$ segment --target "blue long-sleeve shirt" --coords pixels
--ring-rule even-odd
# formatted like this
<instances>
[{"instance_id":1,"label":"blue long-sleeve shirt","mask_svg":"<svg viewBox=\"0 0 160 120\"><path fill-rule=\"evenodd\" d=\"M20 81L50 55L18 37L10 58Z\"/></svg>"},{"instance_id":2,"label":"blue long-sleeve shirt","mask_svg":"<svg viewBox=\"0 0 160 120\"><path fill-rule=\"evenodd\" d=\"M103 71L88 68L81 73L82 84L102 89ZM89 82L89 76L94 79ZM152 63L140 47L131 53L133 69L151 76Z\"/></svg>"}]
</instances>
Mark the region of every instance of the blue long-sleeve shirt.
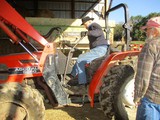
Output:
<instances>
[{"instance_id":1,"label":"blue long-sleeve shirt","mask_svg":"<svg viewBox=\"0 0 160 120\"><path fill-rule=\"evenodd\" d=\"M97 46L103 45L107 45L107 40L105 40L105 38L104 34L100 25L96 23L91 23L88 28L88 37L89 41L90 49L95 48Z\"/></svg>"}]
</instances>

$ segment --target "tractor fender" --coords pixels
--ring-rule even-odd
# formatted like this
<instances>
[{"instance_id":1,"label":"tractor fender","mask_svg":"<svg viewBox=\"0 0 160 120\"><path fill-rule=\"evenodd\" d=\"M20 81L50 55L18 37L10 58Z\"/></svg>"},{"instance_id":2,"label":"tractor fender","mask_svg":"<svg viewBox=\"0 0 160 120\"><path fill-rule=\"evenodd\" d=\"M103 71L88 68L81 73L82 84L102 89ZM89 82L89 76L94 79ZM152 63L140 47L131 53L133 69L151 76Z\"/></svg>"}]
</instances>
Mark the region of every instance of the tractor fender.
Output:
<instances>
[{"instance_id":1,"label":"tractor fender","mask_svg":"<svg viewBox=\"0 0 160 120\"><path fill-rule=\"evenodd\" d=\"M95 93L99 93L99 89L102 84L102 79L105 74L106 76L108 72L111 67L114 66L115 62L116 63L115 61L120 60L118 61L122 60L128 56L139 56L137 55L141 52L139 51L127 51L123 52L116 52L111 54L107 57L105 59L100 66L93 76L93 77L89 86L88 92L89 96L88 94L90 100L90 104L92 108L94 105L94 95Z\"/></svg>"}]
</instances>

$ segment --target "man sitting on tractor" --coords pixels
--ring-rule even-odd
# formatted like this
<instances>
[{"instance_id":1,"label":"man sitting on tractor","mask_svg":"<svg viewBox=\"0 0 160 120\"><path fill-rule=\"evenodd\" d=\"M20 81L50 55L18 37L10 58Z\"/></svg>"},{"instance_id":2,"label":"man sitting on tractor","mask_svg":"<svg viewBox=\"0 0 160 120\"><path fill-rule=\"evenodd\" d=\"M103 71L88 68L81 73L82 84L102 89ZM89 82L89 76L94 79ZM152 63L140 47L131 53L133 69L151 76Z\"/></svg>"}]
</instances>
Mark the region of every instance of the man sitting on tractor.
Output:
<instances>
[{"instance_id":1,"label":"man sitting on tractor","mask_svg":"<svg viewBox=\"0 0 160 120\"><path fill-rule=\"evenodd\" d=\"M88 36L89 43L90 51L89 51L85 53L80 55L77 60L73 68L71 73L72 77L70 81L69 80L68 85L73 86L83 86L83 87L87 84L85 67L86 64L89 63L95 59L104 56L107 52L108 44L106 39L105 38L102 28L100 25L94 22L93 23L94 18L87 17L83 17L85 18L82 18L82 24L88 31L84 33ZM74 79L76 78L74 77L78 77L78 81Z\"/></svg>"}]
</instances>

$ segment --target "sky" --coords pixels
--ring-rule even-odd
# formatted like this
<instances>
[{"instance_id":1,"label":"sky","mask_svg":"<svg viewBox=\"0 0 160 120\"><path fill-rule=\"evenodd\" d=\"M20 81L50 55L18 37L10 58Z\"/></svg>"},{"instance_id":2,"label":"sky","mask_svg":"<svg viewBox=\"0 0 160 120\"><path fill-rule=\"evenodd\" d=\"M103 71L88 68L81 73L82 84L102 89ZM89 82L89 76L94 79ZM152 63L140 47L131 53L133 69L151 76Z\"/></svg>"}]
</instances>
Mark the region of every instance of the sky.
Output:
<instances>
[{"instance_id":1,"label":"sky","mask_svg":"<svg viewBox=\"0 0 160 120\"><path fill-rule=\"evenodd\" d=\"M151 13L155 12L159 13L160 11L160 0L113 0L112 5L112 7L117 5L121 3L123 3L127 4L129 13L129 17L134 16L140 15L142 16L146 16ZM109 19L114 20L117 22L124 22L124 10L125 9L121 8L117 10L111 13L110 12Z\"/></svg>"}]
</instances>

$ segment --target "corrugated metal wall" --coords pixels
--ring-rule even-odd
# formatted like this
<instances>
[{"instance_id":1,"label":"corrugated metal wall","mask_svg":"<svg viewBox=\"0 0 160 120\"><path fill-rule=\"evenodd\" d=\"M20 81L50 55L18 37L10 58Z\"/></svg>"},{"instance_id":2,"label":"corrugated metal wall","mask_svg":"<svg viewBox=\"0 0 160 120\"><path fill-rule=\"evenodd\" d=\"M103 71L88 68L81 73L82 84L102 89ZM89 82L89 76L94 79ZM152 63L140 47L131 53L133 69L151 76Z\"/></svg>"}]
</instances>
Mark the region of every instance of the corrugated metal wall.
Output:
<instances>
[{"instance_id":1,"label":"corrugated metal wall","mask_svg":"<svg viewBox=\"0 0 160 120\"><path fill-rule=\"evenodd\" d=\"M27 14L23 16L32 17L36 16L43 17L47 17L47 15L51 17L58 18L81 18L87 15L87 14L91 17L98 18L101 13L102 7L104 4L103 0L22 0L15 0L16 2L15 8L19 9L21 13L23 10L26 11L22 13L28 13ZM40 14L41 12L41 16Z\"/></svg>"}]
</instances>

